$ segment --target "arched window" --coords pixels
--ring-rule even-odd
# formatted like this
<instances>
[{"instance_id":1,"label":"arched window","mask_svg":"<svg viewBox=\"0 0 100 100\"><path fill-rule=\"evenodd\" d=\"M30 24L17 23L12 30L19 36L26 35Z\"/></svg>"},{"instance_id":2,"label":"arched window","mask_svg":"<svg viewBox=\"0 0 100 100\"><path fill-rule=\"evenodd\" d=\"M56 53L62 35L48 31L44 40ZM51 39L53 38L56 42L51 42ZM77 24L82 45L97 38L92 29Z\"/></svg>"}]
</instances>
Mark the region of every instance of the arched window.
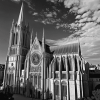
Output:
<instances>
[{"instance_id":1,"label":"arched window","mask_svg":"<svg viewBox=\"0 0 100 100\"><path fill-rule=\"evenodd\" d=\"M59 71L59 66L60 58L58 57L56 58L55 59L55 71Z\"/></svg>"},{"instance_id":2,"label":"arched window","mask_svg":"<svg viewBox=\"0 0 100 100\"><path fill-rule=\"evenodd\" d=\"M19 43L18 42L18 33L16 33L16 40L15 38L16 42L15 44Z\"/></svg>"},{"instance_id":3,"label":"arched window","mask_svg":"<svg viewBox=\"0 0 100 100\"><path fill-rule=\"evenodd\" d=\"M78 67L76 55L75 57L75 70L78 71Z\"/></svg>"},{"instance_id":4,"label":"arched window","mask_svg":"<svg viewBox=\"0 0 100 100\"><path fill-rule=\"evenodd\" d=\"M38 76L34 75L34 86L37 86L37 77Z\"/></svg>"},{"instance_id":5,"label":"arched window","mask_svg":"<svg viewBox=\"0 0 100 100\"><path fill-rule=\"evenodd\" d=\"M69 71L72 71L73 70L72 66L73 68L72 64L72 61L71 56L68 56L68 65Z\"/></svg>"},{"instance_id":6,"label":"arched window","mask_svg":"<svg viewBox=\"0 0 100 100\"><path fill-rule=\"evenodd\" d=\"M62 71L66 71L65 59L65 57L63 57L61 61L61 65Z\"/></svg>"},{"instance_id":7,"label":"arched window","mask_svg":"<svg viewBox=\"0 0 100 100\"><path fill-rule=\"evenodd\" d=\"M15 43L15 33L13 33L12 36L12 45L16 44Z\"/></svg>"}]
</instances>

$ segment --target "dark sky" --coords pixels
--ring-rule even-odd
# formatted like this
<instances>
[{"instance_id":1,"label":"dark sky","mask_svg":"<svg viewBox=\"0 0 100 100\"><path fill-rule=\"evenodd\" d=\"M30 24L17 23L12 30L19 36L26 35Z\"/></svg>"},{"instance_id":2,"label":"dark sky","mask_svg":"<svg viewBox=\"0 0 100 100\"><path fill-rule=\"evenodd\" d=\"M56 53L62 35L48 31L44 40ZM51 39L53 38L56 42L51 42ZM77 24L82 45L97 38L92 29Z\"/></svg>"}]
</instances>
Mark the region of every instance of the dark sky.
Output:
<instances>
[{"instance_id":1,"label":"dark sky","mask_svg":"<svg viewBox=\"0 0 100 100\"><path fill-rule=\"evenodd\" d=\"M9 43L9 39L10 31L13 18L16 22L18 19L18 18L21 6L21 3L15 3L9 0L3 0L5 1L0 0L0 63L5 63L7 54L8 46ZM33 28L34 33L34 37L37 31L38 38L41 40L42 36L42 31L44 27L45 34L45 38L47 39L51 39L55 40L58 39L63 38L69 35L70 34L67 34L63 31L60 29L56 29L55 26L51 25L43 25L43 24L38 22L34 22L33 17L29 12L30 10L27 5L27 4L24 3L24 16L26 21L25 21L27 25L29 22L30 28L30 32Z\"/></svg>"}]
</instances>

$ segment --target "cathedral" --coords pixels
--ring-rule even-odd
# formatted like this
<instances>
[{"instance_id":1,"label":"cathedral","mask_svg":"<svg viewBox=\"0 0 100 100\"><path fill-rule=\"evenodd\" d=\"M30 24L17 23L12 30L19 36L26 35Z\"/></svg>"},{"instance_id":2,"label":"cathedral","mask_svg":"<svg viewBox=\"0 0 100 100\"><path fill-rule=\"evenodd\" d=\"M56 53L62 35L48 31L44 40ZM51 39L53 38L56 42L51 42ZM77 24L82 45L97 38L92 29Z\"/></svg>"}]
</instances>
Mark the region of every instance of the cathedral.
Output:
<instances>
[{"instance_id":1,"label":"cathedral","mask_svg":"<svg viewBox=\"0 0 100 100\"><path fill-rule=\"evenodd\" d=\"M78 42L68 44L59 46L51 46L47 45L45 39L44 30L43 28L43 32L42 41L39 40L37 36L33 37L33 30L31 33L29 30L29 24L25 25L25 21L23 11L24 8L22 3L20 12L17 23L13 19L12 26L10 32L9 46L6 61L6 63L4 75L4 87L8 86L7 85L15 87L20 87L20 79L22 75L23 77L23 84L27 79L32 82L32 85L40 92L42 96L40 97L43 99L49 99L51 93L52 99L53 100L80 100L84 97L88 97L89 95L89 66L86 66L86 63L83 57L82 58L80 43Z\"/></svg>"}]
</instances>

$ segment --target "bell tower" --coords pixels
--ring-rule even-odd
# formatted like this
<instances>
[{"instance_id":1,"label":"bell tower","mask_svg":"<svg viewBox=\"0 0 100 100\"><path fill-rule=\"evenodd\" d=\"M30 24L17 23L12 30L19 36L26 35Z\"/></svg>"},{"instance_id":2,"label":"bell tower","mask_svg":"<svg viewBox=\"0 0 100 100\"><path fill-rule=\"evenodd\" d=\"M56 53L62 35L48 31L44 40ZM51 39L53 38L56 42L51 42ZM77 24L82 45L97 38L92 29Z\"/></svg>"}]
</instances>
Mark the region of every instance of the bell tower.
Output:
<instances>
[{"instance_id":1,"label":"bell tower","mask_svg":"<svg viewBox=\"0 0 100 100\"><path fill-rule=\"evenodd\" d=\"M6 61L6 65L4 77L4 86L8 85L18 87L19 85L20 77L22 68L23 70L24 68L24 63L26 55L30 47L30 39L29 24L27 25L25 25L24 12L24 6L22 2L21 8L18 19L19 20L15 23L13 19L12 26L10 32L9 46L8 49L7 57Z\"/></svg>"}]
</instances>

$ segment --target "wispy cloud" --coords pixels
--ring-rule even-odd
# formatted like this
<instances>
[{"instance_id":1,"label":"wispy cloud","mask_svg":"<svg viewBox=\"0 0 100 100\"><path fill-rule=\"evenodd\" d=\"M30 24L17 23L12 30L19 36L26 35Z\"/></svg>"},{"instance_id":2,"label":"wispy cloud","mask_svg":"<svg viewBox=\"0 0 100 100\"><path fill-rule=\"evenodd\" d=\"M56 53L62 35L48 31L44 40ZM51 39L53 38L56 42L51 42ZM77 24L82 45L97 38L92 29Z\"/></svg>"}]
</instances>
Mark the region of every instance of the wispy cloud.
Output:
<instances>
[{"instance_id":1,"label":"wispy cloud","mask_svg":"<svg viewBox=\"0 0 100 100\"><path fill-rule=\"evenodd\" d=\"M23 0L10 0L17 3L18 3Z\"/></svg>"},{"instance_id":2,"label":"wispy cloud","mask_svg":"<svg viewBox=\"0 0 100 100\"><path fill-rule=\"evenodd\" d=\"M95 52L93 53L92 54L92 55L96 55L100 53Z\"/></svg>"}]
</instances>

